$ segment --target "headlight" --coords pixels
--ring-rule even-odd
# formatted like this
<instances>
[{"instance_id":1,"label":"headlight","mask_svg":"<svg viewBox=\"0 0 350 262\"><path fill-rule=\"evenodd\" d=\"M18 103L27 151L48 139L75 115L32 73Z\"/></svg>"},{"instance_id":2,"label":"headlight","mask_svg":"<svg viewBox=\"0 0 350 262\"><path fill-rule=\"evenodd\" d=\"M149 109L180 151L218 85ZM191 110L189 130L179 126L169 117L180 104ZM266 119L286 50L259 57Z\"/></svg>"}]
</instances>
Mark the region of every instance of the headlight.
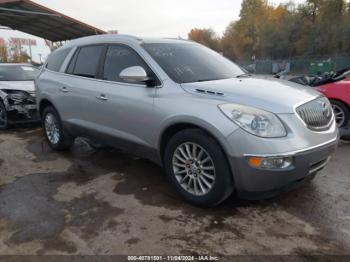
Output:
<instances>
[{"instance_id":1,"label":"headlight","mask_svg":"<svg viewBox=\"0 0 350 262\"><path fill-rule=\"evenodd\" d=\"M246 131L252 134L260 137L271 138L282 137L287 135L286 129L282 123L276 115L272 113L266 111L251 107L242 105L234 104L223 104L219 106L220 110L230 119L239 126Z\"/></svg>"}]
</instances>

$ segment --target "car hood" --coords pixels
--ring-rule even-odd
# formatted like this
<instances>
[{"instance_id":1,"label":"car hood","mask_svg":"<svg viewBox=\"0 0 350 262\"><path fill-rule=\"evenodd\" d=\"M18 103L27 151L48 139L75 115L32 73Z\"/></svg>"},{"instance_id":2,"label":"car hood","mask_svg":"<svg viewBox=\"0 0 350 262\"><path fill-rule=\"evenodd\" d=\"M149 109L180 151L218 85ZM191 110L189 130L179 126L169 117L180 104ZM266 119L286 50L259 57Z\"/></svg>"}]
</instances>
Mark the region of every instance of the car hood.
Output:
<instances>
[{"instance_id":1,"label":"car hood","mask_svg":"<svg viewBox=\"0 0 350 262\"><path fill-rule=\"evenodd\" d=\"M294 113L294 107L311 100L321 95L320 93L312 89L312 88L287 81L272 78L255 76L253 77L235 78L211 81L182 84L182 87L187 91L193 94L206 97L210 96L216 99L223 100L227 102L241 104L258 108L275 113Z\"/></svg>"},{"instance_id":2,"label":"car hood","mask_svg":"<svg viewBox=\"0 0 350 262\"><path fill-rule=\"evenodd\" d=\"M29 92L31 93L35 91L34 81L0 81L0 90L4 89L11 90L19 90Z\"/></svg>"}]
</instances>

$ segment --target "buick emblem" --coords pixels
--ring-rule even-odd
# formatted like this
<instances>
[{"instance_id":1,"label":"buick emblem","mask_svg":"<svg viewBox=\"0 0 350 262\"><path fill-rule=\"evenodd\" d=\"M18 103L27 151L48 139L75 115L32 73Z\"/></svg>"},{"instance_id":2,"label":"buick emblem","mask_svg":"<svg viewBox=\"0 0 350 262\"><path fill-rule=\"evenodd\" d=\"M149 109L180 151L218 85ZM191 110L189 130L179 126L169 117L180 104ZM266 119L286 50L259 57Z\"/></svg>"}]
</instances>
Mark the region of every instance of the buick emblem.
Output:
<instances>
[{"instance_id":1,"label":"buick emblem","mask_svg":"<svg viewBox=\"0 0 350 262\"><path fill-rule=\"evenodd\" d=\"M323 114L327 119L331 117L331 111L330 107L328 107L326 103L322 103L324 104L323 107Z\"/></svg>"},{"instance_id":2,"label":"buick emblem","mask_svg":"<svg viewBox=\"0 0 350 262\"><path fill-rule=\"evenodd\" d=\"M318 103L322 112L322 114L326 119L327 117L327 119L331 117L331 110L327 103L322 101L318 101Z\"/></svg>"}]
</instances>

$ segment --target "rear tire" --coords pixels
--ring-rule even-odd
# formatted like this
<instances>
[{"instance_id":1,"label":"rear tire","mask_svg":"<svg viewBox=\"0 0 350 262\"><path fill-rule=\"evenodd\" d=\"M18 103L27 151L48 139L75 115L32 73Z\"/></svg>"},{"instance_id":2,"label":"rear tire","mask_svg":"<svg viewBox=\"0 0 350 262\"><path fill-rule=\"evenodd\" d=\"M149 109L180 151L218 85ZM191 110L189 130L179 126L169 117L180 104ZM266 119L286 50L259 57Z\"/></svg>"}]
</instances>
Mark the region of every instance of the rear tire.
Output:
<instances>
[{"instance_id":1,"label":"rear tire","mask_svg":"<svg viewBox=\"0 0 350 262\"><path fill-rule=\"evenodd\" d=\"M348 125L350 117L350 112L348 106L342 102L335 100L330 100L335 116L338 128L339 127L344 127Z\"/></svg>"},{"instance_id":2,"label":"rear tire","mask_svg":"<svg viewBox=\"0 0 350 262\"><path fill-rule=\"evenodd\" d=\"M8 116L7 111L4 104L2 103L4 102L0 100L0 130L7 130L9 127L8 120Z\"/></svg>"},{"instance_id":3,"label":"rear tire","mask_svg":"<svg viewBox=\"0 0 350 262\"><path fill-rule=\"evenodd\" d=\"M44 135L49 146L54 150L61 151L69 149L73 143L74 139L65 129L60 118L58 113L55 108L51 106L47 106L43 111L42 116L42 126L44 131Z\"/></svg>"},{"instance_id":4,"label":"rear tire","mask_svg":"<svg viewBox=\"0 0 350 262\"><path fill-rule=\"evenodd\" d=\"M187 201L195 205L202 206L213 206L217 205L229 197L233 193L234 186L232 174L225 154L218 143L210 136L204 132L198 129L187 129L177 133L171 138L166 147L164 155L164 168L170 182L181 196Z\"/></svg>"}]
</instances>

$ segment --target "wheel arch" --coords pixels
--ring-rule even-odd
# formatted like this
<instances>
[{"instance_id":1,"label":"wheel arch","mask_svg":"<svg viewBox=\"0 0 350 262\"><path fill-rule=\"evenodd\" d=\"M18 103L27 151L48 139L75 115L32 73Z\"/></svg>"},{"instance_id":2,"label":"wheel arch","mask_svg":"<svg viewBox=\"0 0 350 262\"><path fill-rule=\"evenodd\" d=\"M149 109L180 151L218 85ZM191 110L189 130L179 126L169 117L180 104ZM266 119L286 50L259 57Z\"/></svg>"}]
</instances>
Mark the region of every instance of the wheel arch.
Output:
<instances>
[{"instance_id":1,"label":"wheel arch","mask_svg":"<svg viewBox=\"0 0 350 262\"><path fill-rule=\"evenodd\" d=\"M350 111L350 105L345 101L339 98L328 97L330 98L327 98L331 101L336 101L342 103L346 106L347 106L347 107Z\"/></svg>"},{"instance_id":2,"label":"wheel arch","mask_svg":"<svg viewBox=\"0 0 350 262\"><path fill-rule=\"evenodd\" d=\"M228 153L226 149L222 140L221 140L217 137L207 128L197 124L186 122L176 122L178 123L173 123L165 128L161 134L158 146L160 157L161 164L163 164L163 158L166 146L172 137L177 133L183 130L188 129L198 129L202 131L215 140L223 151L225 155L227 161L229 165L231 170L230 170L233 175L233 171L228 158Z\"/></svg>"},{"instance_id":3,"label":"wheel arch","mask_svg":"<svg viewBox=\"0 0 350 262\"><path fill-rule=\"evenodd\" d=\"M57 109L53 103L48 99L47 98L43 98L39 103L39 109L38 107L40 117L42 117L42 114L44 110L47 106L51 106L55 108L57 111Z\"/></svg>"}]
</instances>

